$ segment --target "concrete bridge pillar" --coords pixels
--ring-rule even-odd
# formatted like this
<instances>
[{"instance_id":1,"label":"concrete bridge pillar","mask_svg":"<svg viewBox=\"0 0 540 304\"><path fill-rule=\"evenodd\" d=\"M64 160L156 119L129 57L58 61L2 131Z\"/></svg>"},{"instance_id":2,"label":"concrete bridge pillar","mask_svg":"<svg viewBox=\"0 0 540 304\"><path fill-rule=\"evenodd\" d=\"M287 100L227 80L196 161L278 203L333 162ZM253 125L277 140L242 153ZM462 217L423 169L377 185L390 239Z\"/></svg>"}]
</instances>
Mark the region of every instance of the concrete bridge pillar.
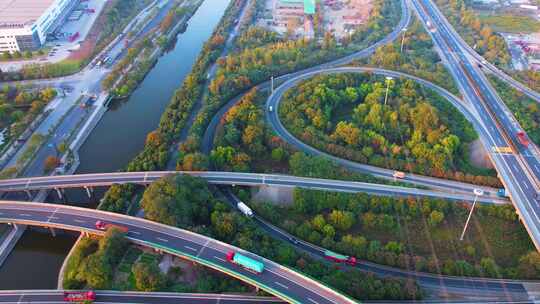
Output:
<instances>
[{"instance_id":1,"label":"concrete bridge pillar","mask_svg":"<svg viewBox=\"0 0 540 304\"><path fill-rule=\"evenodd\" d=\"M30 190L25 190L25 192L27 196L28 200L32 200L32 194Z\"/></svg>"},{"instance_id":2,"label":"concrete bridge pillar","mask_svg":"<svg viewBox=\"0 0 540 304\"><path fill-rule=\"evenodd\" d=\"M59 188L55 188L56 191L59 198L62 199L63 199L63 190Z\"/></svg>"},{"instance_id":3,"label":"concrete bridge pillar","mask_svg":"<svg viewBox=\"0 0 540 304\"><path fill-rule=\"evenodd\" d=\"M92 198L93 190L93 188L88 186L83 187L85 188L88 198Z\"/></svg>"}]
</instances>

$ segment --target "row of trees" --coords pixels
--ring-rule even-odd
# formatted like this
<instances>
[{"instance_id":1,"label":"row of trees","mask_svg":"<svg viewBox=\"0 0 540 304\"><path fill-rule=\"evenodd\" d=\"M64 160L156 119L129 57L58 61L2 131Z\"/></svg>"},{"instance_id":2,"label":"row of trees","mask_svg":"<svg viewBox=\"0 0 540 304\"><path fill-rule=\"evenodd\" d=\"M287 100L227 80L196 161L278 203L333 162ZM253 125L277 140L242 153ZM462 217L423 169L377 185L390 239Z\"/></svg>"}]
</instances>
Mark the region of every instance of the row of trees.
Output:
<instances>
[{"instance_id":1,"label":"row of trees","mask_svg":"<svg viewBox=\"0 0 540 304\"><path fill-rule=\"evenodd\" d=\"M489 26L485 25L471 8L469 8L464 0L436 0L437 4L442 7L446 17L449 21L458 31L469 45L475 47L476 51L490 62L503 67L509 64L511 57L504 39L493 31Z\"/></svg>"},{"instance_id":2,"label":"row of trees","mask_svg":"<svg viewBox=\"0 0 540 304\"><path fill-rule=\"evenodd\" d=\"M304 82L286 93L279 113L290 131L304 141L318 148L339 156L372 165L438 176L455 177L454 171L463 170L457 166L467 161L468 157L466 147L476 136L471 126L459 112L445 104L442 98L432 93L427 95L413 80L396 80L381 82L381 78L362 74L337 74L339 75L319 76ZM498 185L497 178L484 178L484 183ZM428 99L436 101L428 103Z\"/></svg>"},{"instance_id":3,"label":"row of trees","mask_svg":"<svg viewBox=\"0 0 540 304\"><path fill-rule=\"evenodd\" d=\"M8 128L8 131L5 135L9 138L15 138L31 124L34 119L43 109L48 103L56 97L56 92L53 88L48 88L37 90L28 89L28 88L5 85L0 89L0 129Z\"/></svg>"}]
</instances>

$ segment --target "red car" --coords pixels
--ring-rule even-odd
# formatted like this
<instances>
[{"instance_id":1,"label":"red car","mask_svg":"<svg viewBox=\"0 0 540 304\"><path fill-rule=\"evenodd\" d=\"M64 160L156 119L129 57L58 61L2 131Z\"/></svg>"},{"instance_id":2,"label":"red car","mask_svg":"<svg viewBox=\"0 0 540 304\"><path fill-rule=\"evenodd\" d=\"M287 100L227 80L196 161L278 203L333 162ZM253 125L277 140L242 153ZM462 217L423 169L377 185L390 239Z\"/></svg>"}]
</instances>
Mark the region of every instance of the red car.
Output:
<instances>
[{"instance_id":1,"label":"red car","mask_svg":"<svg viewBox=\"0 0 540 304\"><path fill-rule=\"evenodd\" d=\"M123 232L126 233L128 232L128 228L123 226L118 225L109 223L99 220L95 223L95 227L99 230L105 231L111 228L115 228L118 229Z\"/></svg>"}]
</instances>

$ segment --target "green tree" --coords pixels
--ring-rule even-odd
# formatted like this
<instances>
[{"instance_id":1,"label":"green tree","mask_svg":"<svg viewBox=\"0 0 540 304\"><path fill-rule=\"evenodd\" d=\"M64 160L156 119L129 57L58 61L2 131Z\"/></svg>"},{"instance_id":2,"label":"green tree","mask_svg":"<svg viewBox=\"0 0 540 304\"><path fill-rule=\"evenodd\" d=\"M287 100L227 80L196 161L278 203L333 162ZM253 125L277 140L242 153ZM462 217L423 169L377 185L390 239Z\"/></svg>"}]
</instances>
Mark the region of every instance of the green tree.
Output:
<instances>
[{"instance_id":1,"label":"green tree","mask_svg":"<svg viewBox=\"0 0 540 304\"><path fill-rule=\"evenodd\" d=\"M132 267L132 271L135 281L135 285L138 290L147 292L162 291L166 284L166 280L155 260L150 261L152 262L139 262L135 263Z\"/></svg>"}]
</instances>

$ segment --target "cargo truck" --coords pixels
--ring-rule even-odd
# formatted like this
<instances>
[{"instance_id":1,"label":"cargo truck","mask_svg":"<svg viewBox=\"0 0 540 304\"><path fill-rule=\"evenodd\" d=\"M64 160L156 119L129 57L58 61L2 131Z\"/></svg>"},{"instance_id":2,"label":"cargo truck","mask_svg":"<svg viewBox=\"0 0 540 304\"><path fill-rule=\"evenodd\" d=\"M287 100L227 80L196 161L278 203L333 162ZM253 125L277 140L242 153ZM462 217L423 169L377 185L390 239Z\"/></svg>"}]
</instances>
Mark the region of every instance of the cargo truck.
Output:
<instances>
[{"instance_id":1,"label":"cargo truck","mask_svg":"<svg viewBox=\"0 0 540 304\"><path fill-rule=\"evenodd\" d=\"M242 202L238 202L237 204L237 208L245 215L249 217L253 217L253 212L251 208L244 203Z\"/></svg>"},{"instance_id":2,"label":"cargo truck","mask_svg":"<svg viewBox=\"0 0 540 304\"><path fill-rule=\"evenodd\" d=\"M95 292L91 291L83 291L79 292L64 292L64 301L71 302L95 301L96 297Z\"/></svg>"},{"instance_id":3,"label":"cargo truck","mask_svg":"<svg viewBox=\"0 0 540 304\"><path fill-rule=\"evenodd\" d=\"M114 228L126 233L128 232L128 228L126 227L106 222L99 220L95 223L95 227L99 230L107 231L109 229Z\"/></svg>"},{"instance_id":4,"label":"cargo truck","mask_svg":"<svg viewBox=\"0 0 540 304\"><path fill-rule=\"evenodd\" d=\"M256 274L259 274L263 272L264 268L264 264L241 254L233 251L231 251L227 253L226 257L227 261L238 265L242 267L246 270Z\"/></svg>"},{"instance_id":5,"label":"cargo truck","mask_svg":"<svg viewBox=\"0 0 540 304\"><path fill-rule=\"evenodd\" d=\"M355 266L356 264L356 258L354 257L343 255L333 252L329 250L325 250L324 255L326 259L334 262L347 264L351 266Z\"/></svg>"}]
</instances>

